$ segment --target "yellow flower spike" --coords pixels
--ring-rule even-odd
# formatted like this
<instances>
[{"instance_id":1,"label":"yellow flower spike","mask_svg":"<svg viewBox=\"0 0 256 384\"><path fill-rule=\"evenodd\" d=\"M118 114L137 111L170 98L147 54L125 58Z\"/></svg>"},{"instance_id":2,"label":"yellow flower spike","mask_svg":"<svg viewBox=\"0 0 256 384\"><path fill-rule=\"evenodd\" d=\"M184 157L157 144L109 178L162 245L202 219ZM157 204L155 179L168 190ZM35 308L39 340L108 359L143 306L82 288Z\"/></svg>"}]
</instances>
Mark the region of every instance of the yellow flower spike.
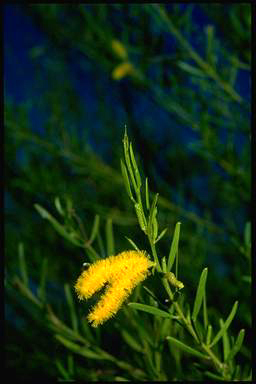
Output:
<instances>
[{"instance_id":1,"label":"yellow flower spike","mask_svg":"<svg viewBox=\"0 0 256 384\"><path fill-rule=\"evenodd\" d=\"M106 259L100 260L97 261L81 274L76 283L75 288L80 299L86 299L90 297L99 290L106 284L108 284L107 288L100 300L89 314L88 319L92 324L92 326L96 327L114 315L120 308L124 301L131 293L135 286L144 280L147 276L149 272L149 268L155 265L146 255L145 251L125 251L115 256L111 256Z\"/></svg>"}]
</instances>

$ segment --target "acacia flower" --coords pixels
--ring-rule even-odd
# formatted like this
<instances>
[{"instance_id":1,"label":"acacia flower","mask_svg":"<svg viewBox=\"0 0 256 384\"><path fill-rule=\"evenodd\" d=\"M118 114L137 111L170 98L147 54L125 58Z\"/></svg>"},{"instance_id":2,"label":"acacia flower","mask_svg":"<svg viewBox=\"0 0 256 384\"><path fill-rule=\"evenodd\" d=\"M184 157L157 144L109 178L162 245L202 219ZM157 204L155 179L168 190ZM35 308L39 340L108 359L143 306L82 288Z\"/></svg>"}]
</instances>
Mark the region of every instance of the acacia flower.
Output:
<instances>
[{"instance_id":1,"label":"acacia flower","mask_svg":"<svg viewBox=\"0 0 256 384\"><path fill-rule=\"evenodd\" d=\"M107 287L105 292L102 296L100 300L89 314L88 319L92 324L92 326L96 327L116 314L124 301L130 294L136 285L137 285L145 279L149 273L149 268L155 265L146 255L146 251L125 251L117 255L99 260L94 263L85 271L79 277L75 285L75 289L78 295L79 299L87 299L102 288L107 283Z\"/></svg>"},{"instance_id":2,"label":"acacia flower","mask_svg":"<svg viewBox=\"0 0 256 384\"><path fill-rule=\"evenodd\" d=\"M122 63L117 65L113 70L112 73L112 78L115 80L120 80L125 77L131 75L132 75L135 73L134 66L128 61L126 61Z\"/></svg>"}]
</instances>

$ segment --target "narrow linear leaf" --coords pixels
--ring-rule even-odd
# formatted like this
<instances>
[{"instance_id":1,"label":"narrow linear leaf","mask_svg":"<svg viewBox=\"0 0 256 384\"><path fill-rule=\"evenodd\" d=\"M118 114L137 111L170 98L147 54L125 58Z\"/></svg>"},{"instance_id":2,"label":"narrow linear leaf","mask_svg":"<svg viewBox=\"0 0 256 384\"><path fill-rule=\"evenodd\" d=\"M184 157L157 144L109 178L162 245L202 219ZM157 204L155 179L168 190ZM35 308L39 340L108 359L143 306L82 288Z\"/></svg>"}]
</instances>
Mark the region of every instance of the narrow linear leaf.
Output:
<instances>
[{"instance_id":1,"label":"narrow linear leaf","mask_svg":"<svg viewBox=\"0 0 256 384\"><path fill-rule=\"evenodd\" d=\"M143 286L143 287L149 295L150 296L157 302L159 306L165 309L168 308L163 304L161 302L152 291L145 286Z\"/></svg>"},{"instance_id":2,"label":"narrow linear leaf","mask_svg":"<svg viewBox=\"0 0 256 384\"><path fill-rule=\"evenodd\" d=\"M167 228L163 229L162 231L158 237L155 241L156 244L165 234L167 230Z\"/></svg>"},{"instance_id":3,"label":"narrow linear leaf","mask_svg":"<svg viewBox=\"0 0 256 384\"><path fill-rule=\"evenodd\" d=\"M46 299L45 287L46 285L46 278L47 270L48 260L45 258L44 257L42 264L42 269L40 278L40 282L37 293L39 298L43 301L47 300Z\"/></svg>"},{"instance_id":4,"label":"narrow linear leaf","mask_svg":"<svg viewBox=\"0 0 256 384\"><path fill-rule=\"evenodd\" d=\"M100 251L100 255L103 259L106 255L106 252L104 246L102 237L100 233L100 231L98 231L97 236L97 241Z\"/></svg>"},{"instance_id":5,"label":"narrow linear leaf","mask_svg":"<svg viewBox=\"0 0 256 384\"><path fill-rule=\"evenodd\" d=\"M222 338L223 342L223 352L224 360L225 362L230 351L230 344L228 334L226 330L223 334ZM224 322L222 318L220 318L220 327L222 328L224 326Z\"/></svg>"},{"instance_id":6,"label":"narrow linear leaf","mask_svg":"<svg viewBox=\"0 0 256 384\"><path fill-rule=\"evenodd\" d=\"M153 225L153 240L155 244L156 242L156 241L158 233L158 223L156 217L157 210L155 207L155 212L152 223Z\"/></svg>"},{"instance_id":7,"label":"narrow linear leaf","mask_svg":"<svg viewBox=\"0 0 256 384\"><path fill-rule=\"evenodd\" d=\"M121 159L121 169L124 182L126 190L128 194L128 195L133 202L135 202L135 200L133 196L131 191L129 179L126 166L125 165Z\"/></svg>"},{"instance_id":8,"label":"narrow linear leaf","mask_svg":"<svg viewBox=\"0 0 256 384\"><path fill-rule=\"evenodd\" d=\"M151 306L138 303L135 303L131 302L127 305L137 310L143 311L154 315L157 316L159 316L167 318L176 318L176 316L174 316L169 313L159 309L155 308Z\"/></svg>"},{"instance_id":9,"label":"narrow linear leaf","mask_svg":"<svg viewBox=\"0 0 256 384\"><path fill-rule=\"evenodd\" d=\"M140 204L137 203L134 205L138 220L140 226L143 231L145 232L147 228L147 225L143 211L143 209L142 209Z\"/></svg>"},{"instance_id":10,"label":"narrow linear leaf","mask_svg":"<svg viewBox=\"0 0 256 384\"><path fill-rule=\"evenodd\" d=\"M54 204L55 202L55 206L60 215L64 216L65 214L63 209L61 205L59 197L57 197L59 196L55 197Z\"/></svg>"},{"instance_id":11,"label":"narrow linear leaf","mask_svg":"<svg viewBox=\"0 0 256 384\"><path fill-rule=\"evenodd\" d=\"M72 327L74 330L74 331L78 332L78 321L76 313L75 308L73 297L71 292L69 284L65 283L67 284L64 284L64 288L67 301L70 313L71 319Z\"/></svg>"},{"instance_id":12,"label":"narrow linear leaf","mask_svg":"<svg viewBox=\"0 0 256 384\"><path fill-rule=\"evenodd\" d=\"M205 290L203 298L203 315L204 325L205 329L207 329L208 323L208 318L207 303L206 294L206 290Z\"/></svg>"},{"instance_id":13,"label":"narrow linear leaf","mask_svg":"<svg viewBox=\"0 0 256 384\"><path fill-rule=\"evenodd\" d=\"M237 353L238 353L242 346L245 334L245 330L243 328L239 333L235 342L235 343L229 353L225 361L227 363L232 360Z\"/></svg>"},{"instance_id":14,"label":"narrow linear leaf","mask_svg":"<svg viewBox=\"0 0 256 384\"><path fill-rule=\"evenodd\" d=\"M121 381L122 383L122 381L126 382L127 381L131 381L121 376L115 376L115 379L114 377L115 381Z\"/></svg>"},{"instance_id":15,"label":"narrow linear leaf","mask_svg":"<svg viewBox=\"0 0 256 384\"><path fill-rule=\"evenodd\" d=\"M122 330L121 333L123 338L129 346L138 352L144 353L143 352L143 348L137 341L134 337L129 334L126 330Z\"/></svg>"},{"instance_id":16,"label":"narrow linear leaf","mask_svg":"<svg viewBox=\"0 0 256 384\"><path fill-rule=\"evenodd\" d=\"M62 364L60 360L57 359L56 361L56 365L60 373L63 377L66 380L70 380L70 377L67 371Z\"/></svg>"},{"instance_id":17,"label":"narrow linear leaf","mask_svg":"<svg viewBox=\"0 0 256 384\"><path fill-rule=\"evenodd\" d=\"M214 59L213 61L214 55L213 47L214 39L214 26L212 25L208 25L205 30L207 37L206 35L207 40L206 49L206 59L209 64L213 66L214 66Z\"/></svg>"},{"instance_id":18,"label":"narrow linear leaf","mask_svg":"<svg viewBox=\"0 0 256 384\"><path fill-rule=\"evenodd\" d=\"M97 235L99 228L100 220L100 216L97 214L96 213L94 220L91 234L90 238L88 242L90 244L92 244Z\"/></svg>"},{"instance_id":19,"label":"narrow linear leaf","mask_svg":"<svg viewBox=\"0 0 256 384\"><path fill-rule=\"evenodd\" d=\"M138 189L137 186L134 175L130 159L129 150L129 142L128 137L126 132L125 131L124 140L123 138L124 152L126 165L128 169L134 189L136 190Z\"/></svg>"},{"instance_id":20,"label":"narrow linear leaf","mask_svg":"<svg viewBox=\"0 0 256 384\"><path fill-rule=\"evenodd\" d=\"M195 300L193 309L192 318L195 323L196 321L196 320L202 304L204 293L205 295L205 286L207 277L208 269L209 268L204 268L201 274L198 286Z\"/></svg>"},{"instance_id":21,"label":"narrow linear leaf","mask_svg":"<svg viewBox=\"0 0 256 384\"><path fill-rule=\"evenodd\" d=\"M234 370L233 374L232 375L232 380L235 381L241 381L241 366L239 365L237 365Z\"/></svg>"},{"instance_id":22,"label":"narrow linear leaf","mask_svg":"<svg viewBox=\"0 0 256 384\"><path fill-rule=\"evenodd\" d=\"M38 204L34 204L34 206L39 213L42 217L43 218L49 221L57 232L63 237L65 238L72 243L77 246L82 247L84 246L79 241L75 240L73 236L66 231L65 227L58 222L49 212L39 205Z\"/></svg>"},{"instance_id":23,"label":"narrow linear leaf","mask_svg":"<svg viewBox=\"0 0 256 384\"><path fill-rule=\"evenodd\" d=\"M191 65L187 63L182 61L178 61L177 66L186 72L193 76L202 77L204 78L208 76L202 71L196 67Z\"/></svg>"},{"instance_id":24,"label":"narrow linear leaf","mask_svg":"<svg viewBox=\"0 0 256 384\"><path fill-rule=\"evenodd\" d=\"M228 317L223 326L217 334L214 339L210 345L210 347L211 347L217 343L224 333L229 327L236 313L238 305L238 301L237 300L234 304L232 309Z\"/></svg>"},{"instance_id":25,"label":"narrow linear leaf","mask_svg":"<svg viewBox=\"0 0 256 384\"><path fill-rule=\"evenodd\" d=\"M166 273L167 271L166 260L165 255L162 259L162 267L163 273Z\"/></svg>"},{"instance_id":26,"label":"narrow linear leaf","mask_svg":"<svg viewBox=\"0 0 256 384\"><path fill-rule=\"evenodd\" d=\"M206 376L212 379L220 381L225 381L227 380L223 378L223 377L213 373L209 371L205 371L204 373L205 375Z\"/></svg>"},{"instance_id":27,"label":"narrow linear leaf","mask_svg":"<svg viewBox=\"0 0 256 384\"><path fill-rule=\"evenodd\" d=\"M26 264L24 253L24 245L23 243L19 243L18 246L18 251L19 263L20 271L23 283L27 288L28 286L29 281L28 276Z\"/></svg>"},{"instance_id":28,"label":"narrow linear leaf","mask_svg":"<svg viewBox=\"0 0 256 384\"><path fill-rule=\"evenodd\" d=\"M89 349L84 347L82 347L75 343L69 340L58 334L57 335L56 333L55 338L68 349L72 351L85 357L90 359L103 360L103 358L100 354L96 353Z\"/></svg>"},{"instance_id":29,"label":"narrow linear leaf","mask_svg":"<svg viewBox=\"0 0 256 384\"><path fill-rule=\"evenodd\" d=\"M246 246L249 247L251 244L251 223L249 222L247 222L245 226L244 233L244 241Z\"/></svg>"},{"instance_id":30,"label":"narrow linear leaf","mask_svg":"<svg viewBox=\"0 0 256 384\"><path fill-rule=\"evenodd\" d=\"M106 236L107 252L108 256L113 255L114 255L115 251L114 240L113 230L112 219L110 218L108 218L106 222Z\"/></svg>"},{"instance_id":31,"label":"narrow linear leaf","mask_svg":"<svg viewBox=\"0 0 256 384\"><path fill-rule=\"evenodd\" d=\"M130 155L131 159L135 174L135 176L137 184L137 186L138 190L141 186L142 185L141 180L140 174L138 168L134 155L132 145L132 143L130 143Z\"/></svg>"},{"instance_id":32,"label":"narrow linear leaf","mask_svg":"<svg viewBox=\"0 0 256 384\"><path fill-rule=\"evenodd\" d=\"M18 288L22 294L39 307L42 308L42 304L40 300L35 296L29 288L30 287L25 286L24 282L20 280L16 275L13 280L13 282L14 286Z\"/></svg>"},{"instance_id":33,"label":"narrow linear leaf","mask_svg":"<svg viewBox=\"0 0 256 384\"><path fill-rule=\"evenodd\" d=\"M252 283L252 279L250 275L246 275L242 276L241 280L242 278L242 282L243 281L250 284Z\"/></svg>"},{"instance_id":34,"label":"narrow linear leaf","mask_svg":"<svg viewBox=\"0 0 256 384\"><path fill-rule=\"evenodd\" d=\"M139 249L136 245L131 239L126 236L125 237L130 243L134 248L135 250L139 251Z\"/></svg>"},{"instance_id":35,"label":"narrow linear leaf","mask_svg":"<svg viewBox=\"0 0 256 384\"><path fill-rule=\"evenodd\" d=\"M186 352L194 356L205 359L208 359L208 356L207 356L191 347L174 338L170 336L167 336L166 339L173 345L177 347L185 352Z\"/></svg>"},{"instance_id":36,"label":"narrow linear leaf","mask_svg":"<svg viewBox=\"0 0 256 384\"><path fill-rule=\"evenodd\" d=\"M156 211L155 210L159 194L160 193L156 193L156 194L152 203L150 210L149 216L147 229L149 232L151 238L152 238L153 232L153 217L157 216L156 215Z\"/></svg>"},{"instance_id":37,"label":"narrow linear leaf","mask_svg":"<svg viewBox=\"0 0 256 384\"><path fill-rule=\"evenodd\" d=\"M74 375L74 358L72 353L69 353L67 358L68 362L68 371L70 375Z\"/></svg>"},{"instance_id":38,"label":"narrow linear leaf","mask_svg":"<svg viewBox=\"0 0 256 384\"><path fill-rule=\"evenodd\" d=\"M158 300L156 296L153 291L151 291L148 287L144 286L143 285L143 289L155 300L158 301Z\"/></svg>"},{"instance_id":39,"label":"narrow linear leaf","mask_svg":"<svg viewBox=\"0 0 256 384\"><path fill-rule=\"evenodd\" d=\"M208 326L206 340L206 344L209 345L211 341L212 331L212 327L209 323Z\"/></svg>"},{"instance_id":40,"label":"narrow linear leaf","mask_svg":"<svg viewBox=\"0 0 256 384\"><path fill-rule=\"evenodd\" d=\"M100 258L99 255L92 246L87 246L86 248L85 246L85 251L90 261L91 262L93 263L94 262Z\"/></svg>"},{"instance_id":41,"label":"narrow linear leaf","mask_svg":"<svg viewBox=\"0 0 256 384\"><path fill-rule=\"evenodd\" d=\"M175 228L174 234L172 242L168 259L167 270L168 271L170 271L173 265L178 248L179 239L180 231L180 227L181 223L179 222L177 222Z\"/></svg>"},{"instance_id":42,"label":"narrow linear leaf","mask_svg":"<svg viewBox=\"0 0 256 384\"><path fill-rule=\"evenodd\" d=\"M145 187L146 203L146 207L148 211L150 209L149 196L148 183L148 179L146 176Z\"/></svg>"}]
</instances>

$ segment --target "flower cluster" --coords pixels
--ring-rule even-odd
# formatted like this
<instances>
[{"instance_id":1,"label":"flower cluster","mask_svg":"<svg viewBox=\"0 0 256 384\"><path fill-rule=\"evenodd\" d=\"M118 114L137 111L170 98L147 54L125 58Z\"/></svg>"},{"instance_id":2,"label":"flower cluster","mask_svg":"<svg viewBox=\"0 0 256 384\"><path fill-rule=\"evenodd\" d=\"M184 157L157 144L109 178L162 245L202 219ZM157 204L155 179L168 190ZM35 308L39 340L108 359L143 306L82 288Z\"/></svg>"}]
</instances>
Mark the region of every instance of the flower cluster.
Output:
<instances>
[{"instance_id":1,"label":"flower cluster","mask_svg":"<svg viewBox=\"0 0 256 384\"><path fill-rule=\"evenodd\" d=\"M114 315L119 309L124 301L130 294L135 286L137 285L146 278L149 272L149 268L155 265L146 255L145 251L125 251L117 255L99 260L94 263L85 271L79 277L75 285L75 289L78 295L79 299L88 299L107 284L107 288L100 300L89 314L88 319L92 324L92 326L96 327Z\"/></svg>"}]
</instances>

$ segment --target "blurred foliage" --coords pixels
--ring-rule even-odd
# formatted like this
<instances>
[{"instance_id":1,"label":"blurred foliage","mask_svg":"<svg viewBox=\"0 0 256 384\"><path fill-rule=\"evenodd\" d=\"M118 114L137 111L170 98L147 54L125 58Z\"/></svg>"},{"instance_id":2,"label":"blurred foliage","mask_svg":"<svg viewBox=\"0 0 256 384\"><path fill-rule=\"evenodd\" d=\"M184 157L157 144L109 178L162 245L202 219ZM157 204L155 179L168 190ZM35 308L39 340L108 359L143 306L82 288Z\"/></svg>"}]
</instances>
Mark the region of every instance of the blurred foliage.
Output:
<instances>
[{"instance_id":1,"label":"blurred foliage","mask_svg":"<svg viewBox=\"0 0 256 384\"><path fill-rule=\"evenodd\" d=\"M228 313L231 304L238 297L240 306L233 324L234 335L244 327L245 339L238 362L244 370L240 377L247 377L250 364L251 332L250 301L250 243L248 239L250 228L250 95L251 7L247 4L211 4L127 5L42 4L36 5L12 6L29 18L44 36L43 42L32 46L26 54L31 63L34 76L26 79L31 93L18 103L5 85L5 250L6 258L5 281L6 293L7 367L25 379L36 373L64 379L112 380L124 374L122 364L115 368L108 362L82 358L64 348L52 338L46 338L46 320L41 314L42 306L27 300L17 279L19 272L18 244L24 244L30 289L35 293L47 258L46 297L42 305L50 307L61 321L70 321L65 298L64 283L73 286L84 261L88 261L88 248L76 247L58 235L47 221L43 221L34 208L35 203L45 207L56 218L55 196L65 205L65 225L78 228L85 243L89 239L95 215L100 216L100 236L97 240L102 255L107 256L105 224L111 220L115 236L115 253L130 248L125 236L136 240L142 249L147 247L125 191L120 168L121 142L126 124L136 152L139 166L148 178L150 191L160 193L158 218L161 231L165 226L169 229L159 245L159 253L166 256L176 221L183 223L180 241L180 271L188 302L196 287L199 276L204 266L209 266L211 272L208 277L208 303L217 323L221 313ZM85 335L120 360L126 360L130 350L122 341L121 330L111 321L104 328L91 331L82 320ZM189 357L176 353L170 366L168 379L201 379L200 371L188 364ZM127 307L119 315L118 324L126 324ZM15 63L16 55L5 44L5 52ZM131 366L141 366L136 353L130 360ZM78 309L82 319L86 312L85 304ZM208 24L201 26L199 20L208 17ZM142 314L141 323L146 326L147 315ZM184 330L177 326L177 335Z\"/></svg>"}]
</instances>

